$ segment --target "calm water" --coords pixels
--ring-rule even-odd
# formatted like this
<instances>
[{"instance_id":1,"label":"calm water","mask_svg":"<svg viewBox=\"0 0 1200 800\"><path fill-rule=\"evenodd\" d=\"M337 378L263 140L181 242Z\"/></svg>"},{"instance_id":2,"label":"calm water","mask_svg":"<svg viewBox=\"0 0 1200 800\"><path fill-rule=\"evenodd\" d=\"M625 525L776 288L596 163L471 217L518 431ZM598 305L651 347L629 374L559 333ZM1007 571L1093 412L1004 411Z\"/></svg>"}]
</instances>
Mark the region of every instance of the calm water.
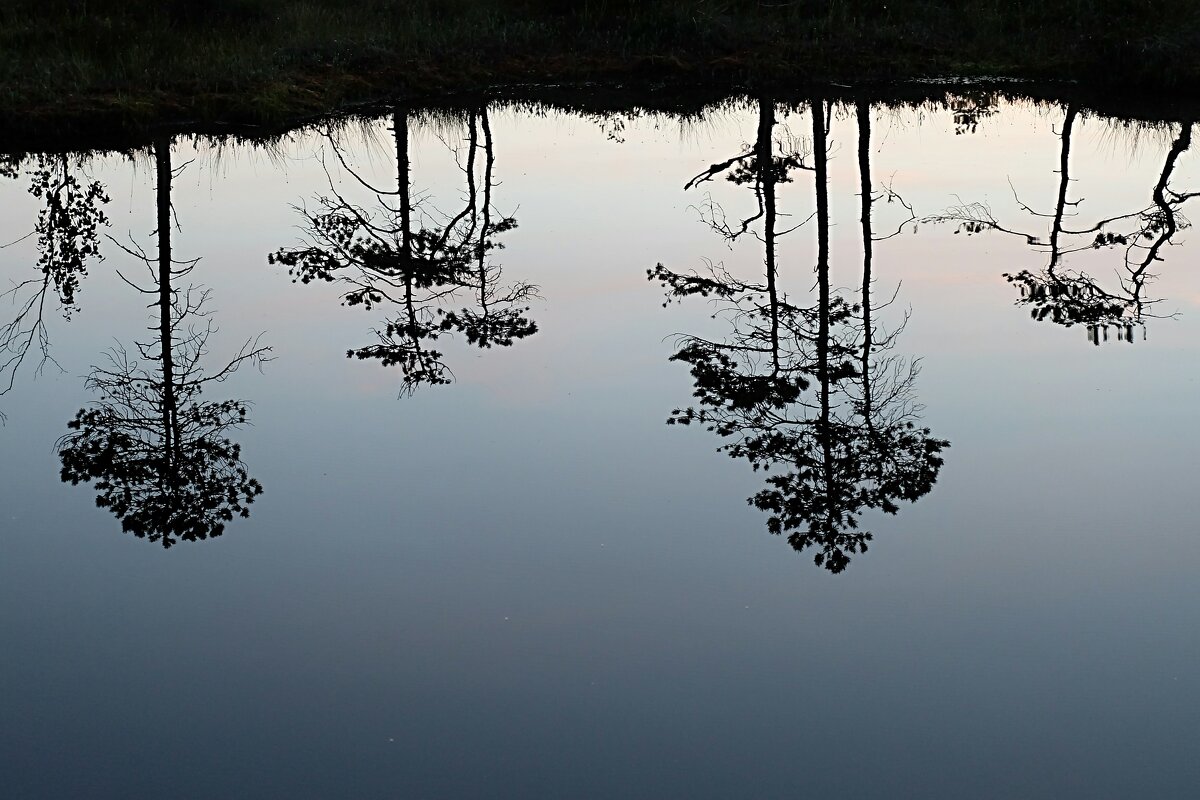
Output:
<instances>
[{"instance_id":1,"label":"calm water","mask_svg":"<svg viewBox=\"0 0 1200 800\"><path fill-rule=\"evenodd\" d=\"M1130 123L1059 107L964 97L947 106L823 108L736 101L687 120L633 112L610 118L506 107L394 116L296 133L266 147L180 137L131 154L9 157L0 177L2 314L0 531L0 772L6 797L1193 797L1198 782L1200 541L1195 502L1200 298L1190 192L1200 191L1200 149L1191 126Z\"/></svg>"}]
</instances>

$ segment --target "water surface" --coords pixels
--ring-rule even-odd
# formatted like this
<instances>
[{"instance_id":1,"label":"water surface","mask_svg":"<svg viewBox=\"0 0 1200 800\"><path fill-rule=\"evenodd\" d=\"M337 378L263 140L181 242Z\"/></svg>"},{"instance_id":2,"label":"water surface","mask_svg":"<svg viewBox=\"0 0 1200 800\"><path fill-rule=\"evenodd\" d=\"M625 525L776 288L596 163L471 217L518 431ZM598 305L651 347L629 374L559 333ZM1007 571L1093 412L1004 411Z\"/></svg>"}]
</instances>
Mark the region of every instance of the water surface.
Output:
<instances>
[{"instance_id":1,"label":"water surface","mask_svg":"<svg viewBox=\"0 0 1200 800\"><path fill-rule=\"evenodd\" d=\"M269 145L177 136L132 153L35 154L5 159L0 223L3 339L0 606L4 794L16 797L1189 797L1196 783L1198 533L1193 498L1200 288L1188 215L1200 177L1191 123L1150 124L975 94L917 106L833 104L745 98L682 117L636 111L607 116L511 105L391 114L303 129Z\"/></svg>"}]
</instances>

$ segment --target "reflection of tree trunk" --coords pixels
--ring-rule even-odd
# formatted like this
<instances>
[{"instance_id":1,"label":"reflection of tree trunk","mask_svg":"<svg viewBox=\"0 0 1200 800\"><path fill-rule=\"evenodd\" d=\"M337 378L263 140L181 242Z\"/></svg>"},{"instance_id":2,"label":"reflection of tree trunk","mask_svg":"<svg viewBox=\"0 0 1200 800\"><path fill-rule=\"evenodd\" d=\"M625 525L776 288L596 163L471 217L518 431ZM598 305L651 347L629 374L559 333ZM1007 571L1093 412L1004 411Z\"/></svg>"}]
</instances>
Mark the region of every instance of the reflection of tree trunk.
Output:
<instances>
[{"instance_id":1,"label":"reflection of tree trunk","mask_svg":"<svg viewBox=\"0 0 1200 800\"><path fill-rule=\"evenodd\" d=\"M872 425L872 401L870 379L870 359L873 342L871 296L873 245L871 216L872 202L872 193L870 169L870 106L865 100L859 100L856 107L858 130L858 153L860 180L863 257L862 299L863 309L863 337L861 367L863 391L863 417L869 429Z\"/></svg>"},{"instance_id":2,"label":"reflection of tree trunk","mask_svg":"<svg viewBox=\"0 0 1200 800\"><path fill-rule=\"evenodd\" d=\"M485 263L487 242L490 231L491 220L490 216L493 173L495 159L492 136L486 104L480 113L485 154L485 169L484 173L481 228L479 236L478 259L477 267L478 273L480 302L482 315L486 318L488 313L488 301L487 272Z\"/></svg>"},{"instance_id":3,"label":"reflection of tree trunk","mask_svg":"<svg viewBox=\"0 0 1200 800\"><path fill-rule=\"evenodd\" d=\"M165 450L170 465L179 461L179 435L172 342L172 320L173 306L171 288L172 271L171 216L172 169L170 147L170 138L158 140L154 145L156 173L158 260L158 286L159 328L163 382L162 416Z\"/></svg>"},{"instance_id":4,"label":"reflection of tree trunk","mask_svg":"<svg viewBox=\"0 0 1200 800\"><path fill-rule=\"evenodd\" d=\"M780 369L778 303L776 276L776 252L775 231L777 215L776 196L776 179L773 157L774 104L772 98L762 97L759 101L759 123L756 146L756 163L764 213L764 236L766 255L767 286L771 310L771 344L773 376L777 376Z\"/></svg>"},{"instance_id":5,"label":"reflection of tree trunk","mask_svg":"<svg viewBox=\"0 0 1200 800\"><path fill-rule=\"evenodd\" d=\"M415 336L416 326L416 318L413 297L413 266L412 215L409 178L410 174L409 142L407 113L398 108L394 112L394 130L397 161L397 191L399 198L401 247L401 267L403 274L405 293L405 306L408 318L409 329Z\"/></svg>"},{"instance_id":6,"label":"reflection of tree trunk","mask_svg":"<svg viewBox=\"0 0 1200 800\"><path fill-rule=\"evenodd\" d=\"M407 114L398 108L394 112L394 129L397 164L399 207L401 222L401 253L406 264L412 254L411 229L411 201L409 189L409 180L410 164L408 150L408 127Z\"/></svg>"},{"instance_id":7,"label":"reflection of tree trunk","mask_svg":"<svg viewBox=\"0 0 1200 800\"><path fill-rule=\"evenodd\" d=\"M813 143L815 173L816 207L818 234L817 270L819 294L819 317L817 350L818 360L817 371L820 384L820 438L823 454L823 463L826 486L831 491L834 479L831 434L830 379L829 357L830 341L829 214L827 180L827 137L824 102L815 98L812 102Z\"/></svg>"},{"instance_id":8,"label":"reflection of tree trunk","mask_svg":"<svg viewBox=\"0 0 1200 800\"><path fill-rule=\"evenodd\" d=\"M467 205L445 225L443 233L439 241L439 249L445 249L451 235L455 233L460 222L465 219L469 219L469 228L456 245L466 247L473 239L478 216L477 205L478 194L475 179L475 162L479 145L479 139L477 112L473 110L470 113L467 126L468 130L468 140L467 163L464 171L467 183Z\"/></svg>"},{"instance_id":9,"label":"reflection of tree trunk","mask_svg":"<svg viewBox=\"0 0 1200 800\"><path fill-rule=\"evenodd\" d=\"M1139 278L1154 260L1158 260L1158 253L1165 243L1171 240L1178 228L1175 210L1170 204L1166 196L1169 181L1180 155L1190 147L1193 122L1183 122L1180 133L1172 146L1152 195L1154 203L1163 215L1163 223L1158 236L1148 250L1145 258L1134 273L1134 279Z\"/></svg>"},{"instance_id":10,"label":"reflection of tree trunk","mask_svg":"<svg viewBox=\"0 0 1200 800\"><path fill-rule=\"evenodd\" d=\"M817 266L819 296L818 357L818 377L821 383L821 398L822 418L827 420L829 407L829 355L828 350L830 327L829 245L828 236L829 214L828 208L826 134L824 119L823 102L814 99L812 107L813 141L815 168L816 211L818 227L818 243Z\"/></svg>"},{"instance_id":11,"label":"reflection of tree trunk","mask_svg":"<svg viewBox=\"0 0 1200 800\"><path fill-rule=\"evenodd\" d=\"M1060 184L1050 237L1051 261L1050 266L1051 270L1058 265L1061 257L1059 243L1067 199L1069 180L1069 158L1073 125L1078 113L1076 105L1072 103L1067 106L1061 135L1060 170Z\"/></svg>"}]
</instances>

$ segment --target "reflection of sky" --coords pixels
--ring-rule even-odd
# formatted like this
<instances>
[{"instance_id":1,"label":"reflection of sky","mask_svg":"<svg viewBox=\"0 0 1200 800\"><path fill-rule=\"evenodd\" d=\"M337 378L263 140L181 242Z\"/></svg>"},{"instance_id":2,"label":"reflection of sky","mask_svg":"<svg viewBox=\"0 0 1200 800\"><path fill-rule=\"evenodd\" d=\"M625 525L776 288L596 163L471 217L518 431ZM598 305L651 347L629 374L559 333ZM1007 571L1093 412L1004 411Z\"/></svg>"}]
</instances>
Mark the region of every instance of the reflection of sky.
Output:
<instances>
[{"instance_id":1,"label":"reflection of sky","mask_svg":"<svg viewBox=\"0 0 1200 800\"><path fill-rule=\"evenodd\" d=\"M715 258L748 275L762 262L751 241L730 251L700 223L682 184L755 133L752 112L681 130L675 122L634 121L618 145L590 121L495 114L497 205L520 221L496 257L509 277L541 285L540 334L509 349L478 352L446 345L458 382L397 401L398 379L374 365L344 358L383 316L338 306L331 286L293 286L265 255L298 239L296 205L326 188L316 137L298 137L277 164L262 154L176 151L176 164L198 155L176 182L177 257L204 256L192 278L214 289L214 358L263 330L277 357L260 375L247 369L213 391L252 400L254 425L237 436L267 494L219 540L169 551L123 536L88 488L59 485L52 444L85 398L79 378L109 341L139 336L149 311L111 271L134 267L115 247L84 283L75 320L50 322L63 375L49 373L3 398L0 589L3 773L16 796L845 797L1186 797L1195 782L1197 542L1189 476L1195 467L1197 283L1188 246L1170 249L1153 291L1179 319L1152 321L1148 342L1091 347L1082 331L1031 322L1000 273L1043 263L1018 240L929 226L876 246L879 297L903 283L885 324L912 310L898 352L924 358L917 391L933 433L954 443L934 493L892 518L868 520L878 539L841 577L829 577L766 533L763 518L743 501L758 485L746 466L717 454L711 434L661 424L691 393L685 367L667 362L674 332L715 329L702 302L661 308L661 292L643 276L658 260L682 270ZM1038 210L1053 210L1061 113L1007 107L972 135L956 136L943 113L876 115L873 171L926 215L960 198L988 200L1000 217L1018 219L1008 180ZM1132 155L1103 121L1078 122L1071 191L1091 218L1145 206L1171 137L1143 135ZM833 281L852 288L859 278L857 171L853 116L835 116L832 133ZM151 243L154 198L146 164L108 158L89 167L110 188L113 235ZM450 209L458 191L451 153L428 131L417 136L413 181ZM781 245L781 280L795 294L810 287L814 234L804 227ZM21 180L0 183L0 242L23 235L36 212ZM350 161L390 187L390 132L381 127L371 148L350 135ZM781 208L801 219L813 209L807 172L781 191ZM5 281L21 274L31 241L0 252ZM745 188L707 184L730 210L749 207ZM1173 185L1200 186L1194 152L1182 157ZM880 229L896 209L877 208Z\"/></svg>"}]
</instances>

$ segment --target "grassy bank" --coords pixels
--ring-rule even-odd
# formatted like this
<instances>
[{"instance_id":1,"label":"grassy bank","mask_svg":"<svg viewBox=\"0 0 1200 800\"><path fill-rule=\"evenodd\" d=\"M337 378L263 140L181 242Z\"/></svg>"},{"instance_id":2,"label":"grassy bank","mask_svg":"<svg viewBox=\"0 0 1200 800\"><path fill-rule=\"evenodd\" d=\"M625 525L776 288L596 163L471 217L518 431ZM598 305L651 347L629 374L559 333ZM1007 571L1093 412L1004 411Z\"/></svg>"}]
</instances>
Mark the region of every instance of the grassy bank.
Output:
<instances>
[{"instance_id":1,"label":"grassy bank","mask_svg":"<svg viewBox=\"0 0 1200 800\"><path fill-rule=\"evenodd\" d=\"M1078 81L1098 87L1195 93L1200 86L1200 3L1185 0L628 0L161 0L0 0L0 125L81 124L101 119L129 124L218 120L271 122L389 96L424 96L451 91L473 91L497 84L587 81L650 82L659 79L721 85L762 85L817 81L863 82L943 75L998 76Z\"/></svg>"}]
</instances>

